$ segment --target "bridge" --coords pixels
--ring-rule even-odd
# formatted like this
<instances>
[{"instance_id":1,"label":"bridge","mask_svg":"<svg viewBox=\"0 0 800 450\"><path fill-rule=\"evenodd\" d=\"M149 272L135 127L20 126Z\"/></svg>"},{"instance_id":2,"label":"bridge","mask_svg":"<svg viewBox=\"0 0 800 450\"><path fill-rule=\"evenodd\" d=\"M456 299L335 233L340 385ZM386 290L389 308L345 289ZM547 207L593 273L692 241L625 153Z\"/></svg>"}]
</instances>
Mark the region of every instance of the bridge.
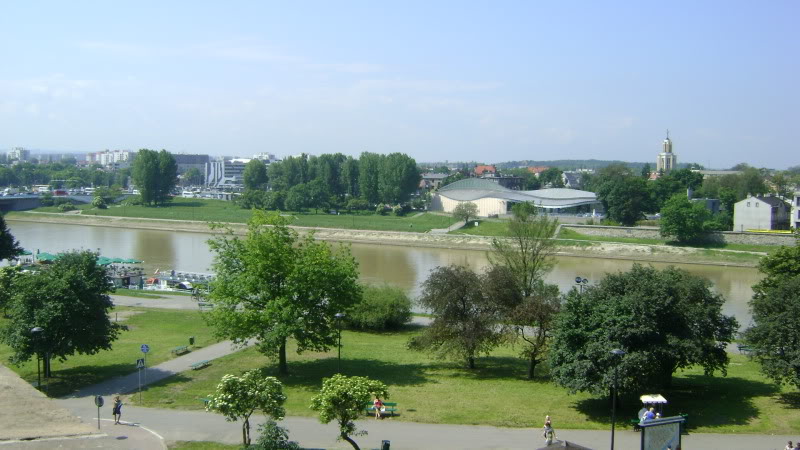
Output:
<instances>
[{"instance_id":1,"label":"bridge","mask_svg":"<svg viewBox=\"0 0 800 450\"><path fill-rule=\"evenodd\" d=\"M0 197L0 212L19 211L34 209L41 206L39 195L15 195ZM85 195L70 195L68 196L59 196L54 198L65 198L70 200L74 203L90 203L94 197Z\"/></svg>"}]
</instances>

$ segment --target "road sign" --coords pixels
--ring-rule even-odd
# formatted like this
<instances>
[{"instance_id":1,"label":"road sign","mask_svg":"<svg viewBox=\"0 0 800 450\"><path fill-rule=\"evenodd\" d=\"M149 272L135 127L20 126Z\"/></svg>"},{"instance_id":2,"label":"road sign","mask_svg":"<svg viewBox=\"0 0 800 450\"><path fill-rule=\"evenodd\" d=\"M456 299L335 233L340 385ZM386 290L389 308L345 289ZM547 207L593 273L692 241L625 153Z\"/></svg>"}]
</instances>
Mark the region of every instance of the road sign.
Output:
<instances>
[{"instance_id":1,"label":"road sign","mask_svg":"<svg viewBox=\"0 0 800 450\"><path fill-rule=\"evenodd\" d=\"M138 358L136 364L137 369L142 369L145 367L145 363L143 358Z\"/></svg>"},{"instance_id":2,"label":"road sign","mask_svg":"<svg viewBox=\"0 0 800 450\"><path fill-rule=\"evenodd\" d=\"M146 354L147 353L149 352L149 346L146 344L142 344L141 347L141 352Z\"/></svg>"},{"instance_id":3,"label":"road sign","mask_svg":"<svg viewBox=\"0 0 800 450\"><path fill-rule=\"evenodd\" d=\"M104 404L104 400L102 396L99 395L95 397L94 401L96 406L98 407L102 407Z\"/></svg>"}]
</instances>

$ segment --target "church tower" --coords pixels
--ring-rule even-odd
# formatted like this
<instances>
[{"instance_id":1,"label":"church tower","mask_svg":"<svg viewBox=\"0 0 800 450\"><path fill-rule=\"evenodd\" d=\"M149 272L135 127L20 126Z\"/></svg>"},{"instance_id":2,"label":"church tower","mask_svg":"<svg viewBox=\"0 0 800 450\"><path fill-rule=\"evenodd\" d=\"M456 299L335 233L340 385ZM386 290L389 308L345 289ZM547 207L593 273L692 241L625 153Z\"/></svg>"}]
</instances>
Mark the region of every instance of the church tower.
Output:
<instances>
[{"instance_id":1,"label":"church tower","mask_svg":"<svg viewBox=\"0 0 800 450\"><path fill-rule=\"evenodd\" d=\"M672 151L672 142L669 137L669 130L667 130L667 135L662 144L662 152L658 155L656 167L657 172L660 173L667 174L677 166L677 156Z\"/></svg>"}]
</instances>

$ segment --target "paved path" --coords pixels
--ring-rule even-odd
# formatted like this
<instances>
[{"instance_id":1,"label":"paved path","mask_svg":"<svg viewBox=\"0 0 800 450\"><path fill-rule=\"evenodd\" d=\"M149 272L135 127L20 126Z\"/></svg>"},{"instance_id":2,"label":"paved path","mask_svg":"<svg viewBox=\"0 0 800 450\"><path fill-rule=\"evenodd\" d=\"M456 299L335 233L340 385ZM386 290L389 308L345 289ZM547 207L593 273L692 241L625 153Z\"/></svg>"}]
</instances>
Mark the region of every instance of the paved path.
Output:
<instances>
[{"instance_id":1,"label":"paved path","mask_svg":"<svg viewBox=\"0 0 800 450\"><path fill-rule=\"evenodd\" d=\"M457 222L447 228L443 229L431 229L428 233L435 234L445 234L451 231L453 231L461 228L465 226L467 222L463 221L455 221Z\"/></svg>"},{"instance_id":2,"label":"paved path","mask_svg":"<svg viewBox=\"0 0 800 450\"><path fill-rule=\"evenodd\" d=\"M152 298L144 298L120 295L111 295L112 301L116 306L145 307L150 308L176 309L183 310L199 310L198 303L187 296L183 296L163 294L153 294L160 295L165 298L154 299Z\"/></svg>"},{"instance_id":3,"label":"paved path","mask_svg":"<svg viewBox=\"0 0 800 450\"><path fill-rule=\"evenodd\" d=\"M167 361L147 369L146 380L143 378L143 385L154 383L181 372L191 370L191 365L201 361L213 360L237 351L241 347L233 347L231 341L225 341L195 350L185 355ZM138 370L128 375L112 379L95 385L84 388L71 395L71 397L83 397L99 395L112 395L132 392L138 390Z\"/></svg>"},{"instance_id":4,"label":"paved path","mask_svg":"<svg viewBox=\"0 0 800 450\"><path fill-rule=\"evenodd\" d=\"M364 448L379 448L381 440L390 440L392 449L535 449L544 445L539 428L517 429L482 426L419 424L388 419L377 421L366 417L357 423L358 428L368 430L368 435L354 438ZM160 434L167 440L202 440L223 442L232 444L239 443L241 438L241 422L227 422L220 415L198 411L186 411L136 407L126 405L123 410L124 419L138 422ZM799 431L797 436L768 436L748 435L692 434L683 437L683 449L710 449L724 448L728 450L783 449L787 441L800 439ZM280 424L289 429L291 439L298 441L305 448L350 449L350 445L336 440L337 428L334 424L322 425L316 418L302 417L288 417ZM582 430L565 430L558 430L558 438L596 449L606 448L610 442L610 431ZM60 404L85 418L96 417L96 408L92 407L91 398L58 400ZM623 450L639 448L641 434L628 431L618 431L615 440L616 448ZM259 416L251 420L254 432L263 419ZM100 414L110 414L110 409Z\"/></svg>"}]
</instances>

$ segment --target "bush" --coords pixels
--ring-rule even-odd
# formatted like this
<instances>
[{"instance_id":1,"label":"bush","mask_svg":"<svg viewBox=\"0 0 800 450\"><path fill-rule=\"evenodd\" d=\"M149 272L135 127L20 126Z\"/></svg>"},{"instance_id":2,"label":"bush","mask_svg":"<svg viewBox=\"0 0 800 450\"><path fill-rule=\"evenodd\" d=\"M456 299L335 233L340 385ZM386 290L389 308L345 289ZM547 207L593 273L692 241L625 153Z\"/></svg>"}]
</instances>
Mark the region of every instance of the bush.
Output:
<instances>
[{"instance_id":1,"label":"bush","mask_svg":"<svg viewBox=\"0 0 800 450\"><path fill-rule=\"evenodd\" d=\"M380 215L385 215L387 211L386 212L387 207L385 204L381 203L376 206L376 208L375 212Z\"/></svg>"},{"instance_id":2,"label":"bush","mask_svg":"<svg viewBox=\"0 0 800 450\"><path fill-rule=\"evenodd\" d=\"M260 435L255 444L249 446L248 449L267 450L300 450L301 448L296 441L288 441L288 433L286 429L279 426L274 420L269 420L258 427Z\"/></svg>"},{"instance_id":3,"label":"bush","mask_svg":"<svg viewBox=\"0 0 800 450\"><path fill-rule=\"evenodd\" d=\"M363 296L361 302L355 305L345 318L348 327L356 329L384 330L398 328L411 320L411 301L402 289L387 285L376 286L368 285L363 287Z\"/></svg>"},{"instance_id":4,"label":"bush","mask_svg":"<svg viewBox=\"0 0 800 450\"><path fill-rule=\"evenodd\" d=\"M143 203L140 195L131 195L133 196L129 196L122 202L122 206L133 206L142 205Z\"/></svg>"},{"instance_id":5,"label":"bush","mask_svg":"<svg viewBox=\"0 0 800 450\"><path fill-rule=\"evenodd\" d=\"M361 211L369 209L369 203L367 200L359 198L352 198L347 201L346 208L351 211Z\"/></svg>"},{"instance_id":6,"label":"bush","mask_svg":"<svg viewBox=\"0 0 800 450\"><path fill-rule=\"evenodd\" d=\"M409 211L410 213L410 207L407 203L403 205L399 205L392 207L392 211L394 215L400 217L405 216Z\"/></svg>"},{"instance_id":7,"label":"bush","mask_svg":"<svg viewBox=\"0 0 800 450\"><path fill-rule=\"evenodd\" d=\"M62 203L58 205L58 209L63 212L75 210L77 208L70 202L65 202L67 203Z\"/></svg>"},{"instance_id":8,"label":"bush","mask_svg":"<svg viewBox=\"0 0 800 450\"><path fill-rule=\"evenodd\" d=\"M105 201L102 197L98 196L96 196L92 201L92 206L99 209L106 209L107 205Z\"/></svg>"},{"instance_id":9,"label":"bush","mask_svg":"<svg viewBox=\"0 0 800 450\"><path fill-rule=\"evenodd\" d=\"M45 193L40 195L40 202L41 206L54 206L54 198L52 194L50 193Z\"/></svg>"}]
</instances>

